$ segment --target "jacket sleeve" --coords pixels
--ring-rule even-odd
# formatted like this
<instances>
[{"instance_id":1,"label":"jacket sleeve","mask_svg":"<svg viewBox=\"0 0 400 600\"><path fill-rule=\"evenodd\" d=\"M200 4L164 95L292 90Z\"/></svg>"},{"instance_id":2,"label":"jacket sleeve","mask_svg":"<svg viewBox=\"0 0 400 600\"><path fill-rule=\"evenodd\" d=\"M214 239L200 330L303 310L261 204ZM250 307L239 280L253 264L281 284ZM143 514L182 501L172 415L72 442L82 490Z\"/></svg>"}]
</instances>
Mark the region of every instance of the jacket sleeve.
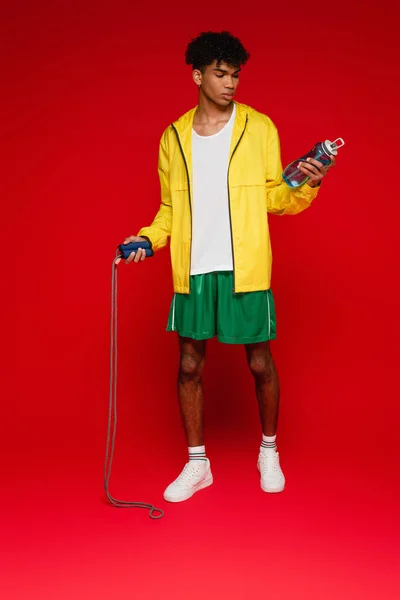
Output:
<instances>
[{"instance_id":1,"label":"jacket sleeve","mask_svg":"<svg viewBox=\"0 0 400 600\"><path fill-rule=\"evenodd\" d=\"M161 191L161 205L151 225L140 229L137 235L148 238L154 251L156 251L166 246L171 233L172 217L172 209L169 179L169 159L167 129L161 139L159 148L158 169Z\"/></svg>"},{"instance_id":2,"label":"jacket sleeve","mask_svg":"<svg viewBox=\"0 0 400 600\"><path fill-rule=\"evenodd\" d=\"M282 177L282 167L280 149L280 142L277 128L269 118L269 123L267 155L267 178L266 182L267 204L267 212L279 215L292 215L297 214L308 208L313 200L318 195L319 186L313 188L306 183L302 186L298 188L290 188L284 181Z\"/></svg>"}]
</instances>

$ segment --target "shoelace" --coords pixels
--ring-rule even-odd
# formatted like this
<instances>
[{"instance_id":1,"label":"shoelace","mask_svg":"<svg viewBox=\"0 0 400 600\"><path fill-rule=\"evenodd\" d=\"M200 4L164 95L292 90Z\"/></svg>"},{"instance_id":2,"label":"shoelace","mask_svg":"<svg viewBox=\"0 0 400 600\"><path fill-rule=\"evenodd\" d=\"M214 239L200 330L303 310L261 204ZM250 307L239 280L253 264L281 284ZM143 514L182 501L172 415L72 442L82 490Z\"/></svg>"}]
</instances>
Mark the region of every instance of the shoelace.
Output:
<instances>
[{"instance_id":1,"label":"shoelace","mask_svg":"<svg viewBox=\"0 0 400 600\"><path fill-rule=\"evenodd\" d=\"M193 465L191 462L187 462L183 470L176 480L176 483L189 483L191 478L197 474L198 474L199 470L199 465Z\"/></svg>"},{"instance_id":2,"label":"shoelace","mask_svg":"<svg viewBox=\"0 0 400 600\"><path fill-rule=\"evenodd\" d=\"M276 472L280 470L278 453L276 452L269 452L265 453L260 453L260 465L264 466L264 465L268 468Z\"/></svg>"}]
</instances>

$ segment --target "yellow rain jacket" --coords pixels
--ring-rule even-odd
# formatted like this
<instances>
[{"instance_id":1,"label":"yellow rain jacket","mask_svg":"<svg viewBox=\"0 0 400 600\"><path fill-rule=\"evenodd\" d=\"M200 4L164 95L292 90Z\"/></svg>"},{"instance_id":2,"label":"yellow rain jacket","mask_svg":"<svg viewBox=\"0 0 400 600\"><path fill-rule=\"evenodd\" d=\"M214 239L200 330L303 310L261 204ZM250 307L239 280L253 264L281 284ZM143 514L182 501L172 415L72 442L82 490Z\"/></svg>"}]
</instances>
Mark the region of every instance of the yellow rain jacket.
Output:
<instances>
[{"instance_id":1,"label":"yellow rain jacket","mask_svg":"<svg viewBox=\"0 0 400 600\"><path fill-rule=\"evenodd\" d=\"M307 183L299 188L291 188L283 181L279 138L277 129L270 118L245 105L236 103L236 115L231 142L228 172L228 191L234 272L234 293L270 289L272 257L267 212L277 215L296 214L309 207L319 188L311 188ZM196 108L193 108L166 129L161 138L158 165L161 188L161 205L152 225L141 229L137 235L148 237L155 251L167 245L169 236L174 288L175 293L190 293L190 270L191 258L193 181L192 174L192 127Z\"/></svg>"}]
</instances>

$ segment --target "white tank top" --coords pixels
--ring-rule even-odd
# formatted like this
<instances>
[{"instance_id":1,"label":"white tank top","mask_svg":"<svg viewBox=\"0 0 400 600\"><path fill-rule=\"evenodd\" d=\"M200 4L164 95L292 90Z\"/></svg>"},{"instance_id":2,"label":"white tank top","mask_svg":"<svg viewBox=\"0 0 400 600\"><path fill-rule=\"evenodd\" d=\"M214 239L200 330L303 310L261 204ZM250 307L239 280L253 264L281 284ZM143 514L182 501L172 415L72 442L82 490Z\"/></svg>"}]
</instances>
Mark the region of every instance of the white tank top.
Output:
<instances>
[{"instance_id":1,"label":"white tank top","mask_svg":"<svg viewBox=\"0 0 400 600\"><path fill-rule=\"evenodd\" d=\"M193 193L192 206L192 234L191 275L220 271L233 270L232 248L229 211L228 184L227 180L229 153L236 111L235 104L230 119L223 129L211 136L200 136L193 129L192 136Z\"/></svg>"}]
</instances>

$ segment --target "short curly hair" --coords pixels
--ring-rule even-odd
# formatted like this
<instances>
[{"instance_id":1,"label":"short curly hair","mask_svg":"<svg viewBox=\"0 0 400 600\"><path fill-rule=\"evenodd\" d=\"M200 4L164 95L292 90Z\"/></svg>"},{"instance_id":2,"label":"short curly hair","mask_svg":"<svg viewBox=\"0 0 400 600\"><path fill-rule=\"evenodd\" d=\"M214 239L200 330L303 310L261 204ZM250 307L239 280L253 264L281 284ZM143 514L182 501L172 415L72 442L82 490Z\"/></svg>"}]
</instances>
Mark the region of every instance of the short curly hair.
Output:
<instances>
[{"instance_id":1,"label":"short curly hair","mask_svg":"<svg viewBox=\"0 0 400 600\"><path fill-rule=\"evenodd\" d=\"M185 63L192 66L193 70L196 69L203 71L206 66L212 64L215 60L218 66L223 62L231 66L238 68L246 64L250 56L249 52L246 50L240 40L232 35L228 31L216 32L209 31L203 33L191 40L187 47L185 55Z\"/></svg>"}]
</instances>

